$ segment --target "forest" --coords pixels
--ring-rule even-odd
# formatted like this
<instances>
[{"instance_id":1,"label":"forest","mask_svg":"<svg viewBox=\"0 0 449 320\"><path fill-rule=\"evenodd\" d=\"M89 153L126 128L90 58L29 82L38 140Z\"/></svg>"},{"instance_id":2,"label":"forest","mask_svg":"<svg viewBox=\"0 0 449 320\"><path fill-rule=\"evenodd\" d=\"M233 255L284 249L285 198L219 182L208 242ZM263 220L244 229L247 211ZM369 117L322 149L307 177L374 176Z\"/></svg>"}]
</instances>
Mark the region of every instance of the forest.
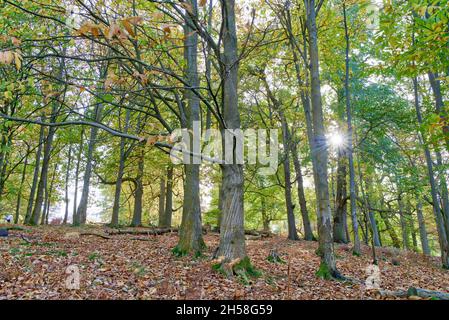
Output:
<instances>
[{"instance_id":1,"label":"forest","mask_svg":"<svg viewBox=\"0 0 449 320\"><path fill-rule=\"evenodd\" d=\"M369 299L449 300L449 1L442 0L0 0L0 300L33 299L239 299L250 300Z\"/></svg>"}]
</instances>

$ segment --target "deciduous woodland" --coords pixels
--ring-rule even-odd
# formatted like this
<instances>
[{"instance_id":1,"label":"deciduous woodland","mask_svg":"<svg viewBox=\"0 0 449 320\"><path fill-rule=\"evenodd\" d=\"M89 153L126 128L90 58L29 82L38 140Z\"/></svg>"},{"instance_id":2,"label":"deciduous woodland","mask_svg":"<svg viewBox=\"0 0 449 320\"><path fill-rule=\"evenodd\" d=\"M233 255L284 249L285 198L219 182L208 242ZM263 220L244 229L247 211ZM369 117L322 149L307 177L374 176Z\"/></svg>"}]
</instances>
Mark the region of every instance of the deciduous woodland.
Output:
<instances>
[{"instance_id":1,"label":"deciduous woodland","mask_svg":"<svg viewBox=\"0 0 449 320\"><path fill-rule=\"evenodd\" d=\"M449 117L449 5L447 0L181 0L1 0L0 5L0 252L0 299L114 299L233 299L449 299Z\"/></svg>"}]
</instances>

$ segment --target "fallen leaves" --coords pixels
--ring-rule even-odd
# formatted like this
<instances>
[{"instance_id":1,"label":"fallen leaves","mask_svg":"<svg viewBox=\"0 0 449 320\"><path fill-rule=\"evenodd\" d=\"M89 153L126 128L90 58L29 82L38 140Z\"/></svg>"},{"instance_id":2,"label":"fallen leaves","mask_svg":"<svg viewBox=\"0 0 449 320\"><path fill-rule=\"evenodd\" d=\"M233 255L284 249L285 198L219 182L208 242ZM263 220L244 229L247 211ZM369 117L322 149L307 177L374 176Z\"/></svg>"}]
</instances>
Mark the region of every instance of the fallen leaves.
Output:
<instances>
[{"instance_id":1,"label":"fallen leaves","mask_svg":"<svg viewBox=\"0 0 449 320\"><path fill-rule=\"evenodd\" d=\"M262 272L262 276L247 285L240 283L237 278L228 279L211 268L211 264L224 262L224 256L211 261L211 257L218 243L218 235L209 233L205 237L208 248L203 259L175 258L170 250L177 244L177 233L158 235L141 235L146 241L132 241L134 234L116 234L107 239L95 236L79 236L84 233L104 235L106 230L101 227L74 228L58 226L32 228L28 231L12 231L10 237L0 240L0 299L288 299L387 299L365 288L366 268L371 263L369 247L363 247L362 257L355 257L342 245L335 245L338 267L342 274L357 280L353 283L318 279L314 276L321 260L315 253L317 242L291 241L278 237L265 238L247 243L248 254L254 266ZM381 288L387 290L402 290L411 286L446 292L449 290L449 273L438 267L438 259L424 257L418 254L386 248L378 249L379 264L381 275ZM80 288L76 290L66 289L67 268L72 265L78 266L80 274ZM267 258L272 250L290 264L271 263ZM393 257L400 261L400 266L394 266L391 261ZM33 242L27 242L19 237L22 233Z\"/></svg>"}]
</instances>

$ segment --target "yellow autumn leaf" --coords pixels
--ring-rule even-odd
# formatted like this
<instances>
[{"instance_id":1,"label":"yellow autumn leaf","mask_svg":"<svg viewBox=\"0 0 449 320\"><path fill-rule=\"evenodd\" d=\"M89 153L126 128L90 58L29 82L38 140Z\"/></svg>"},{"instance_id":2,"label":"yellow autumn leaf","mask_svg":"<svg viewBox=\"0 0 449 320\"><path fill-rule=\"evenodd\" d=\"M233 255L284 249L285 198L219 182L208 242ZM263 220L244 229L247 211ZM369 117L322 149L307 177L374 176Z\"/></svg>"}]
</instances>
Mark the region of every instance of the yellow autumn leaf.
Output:
<instances>
[{"instance_id":1,"label":"yellow autumn leaf","mask_svg":"<svg viewBox=\"0 0 449 320\"><path fill-rule=\"evenodd\" d=\"M15 52L14 55L14 59L15 65L18 71L19 70L21 69L22 61L22 56L20 52Z\"/></svg>"},{"instance_id":2,"label":"yellow autumn leaf","mask_svg":"<svg viewBox=\"0 0 449 320\"><path fill-rule=\"evenodd\" d=\"M130 23L128 19L124 19L123 21L122 19L122 23L125 29L131 37L135 37L135 32L134 32L132 24Z\"/></svg>"}]
</instances>

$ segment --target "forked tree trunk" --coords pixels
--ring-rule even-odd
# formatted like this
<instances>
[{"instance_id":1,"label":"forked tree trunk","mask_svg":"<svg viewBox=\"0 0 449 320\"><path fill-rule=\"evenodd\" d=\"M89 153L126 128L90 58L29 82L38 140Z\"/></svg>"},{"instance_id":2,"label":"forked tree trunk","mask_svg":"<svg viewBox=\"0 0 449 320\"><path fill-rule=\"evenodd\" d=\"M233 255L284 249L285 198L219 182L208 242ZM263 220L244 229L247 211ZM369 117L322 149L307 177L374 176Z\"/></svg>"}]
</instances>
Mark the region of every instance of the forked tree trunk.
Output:
<instances>
[{"instance_id":1,"label":"forked tree trunk","mask_svg":"<svg viewBox=\"0 0 449 320\"><path fill-rule=\"evenodd\" d=\"M30 224L34 225L38 225L41 217L42 209L43 204L45 199L45 193L47 184L48 176L48 170L50 162L50 157L53 140L56 128L54 127L50 127L48 133L46 141L44 147L44 152L39 183L37 189L37 193L33 211L31 217ZM53 111L56 112L56 109Z\"/></svg>"},{"instance_id":2,"label":"forked tree trunk","mask_svg":"<svg viewBox=\"0 0 449 320\"><path fill-rule=\"evenodd\" d=\"M44 144L44 136L45 132L44 130L44 126L41 126L40 130L39 139L39 143L38 148L36 154L34 169L33 179L29 197L28 202L28 204L26 214L24 222L26 224L30 224L32 213L34 199L39 177L40 161L42 152L42 148Z\"/></svg>"}]
</instances>

